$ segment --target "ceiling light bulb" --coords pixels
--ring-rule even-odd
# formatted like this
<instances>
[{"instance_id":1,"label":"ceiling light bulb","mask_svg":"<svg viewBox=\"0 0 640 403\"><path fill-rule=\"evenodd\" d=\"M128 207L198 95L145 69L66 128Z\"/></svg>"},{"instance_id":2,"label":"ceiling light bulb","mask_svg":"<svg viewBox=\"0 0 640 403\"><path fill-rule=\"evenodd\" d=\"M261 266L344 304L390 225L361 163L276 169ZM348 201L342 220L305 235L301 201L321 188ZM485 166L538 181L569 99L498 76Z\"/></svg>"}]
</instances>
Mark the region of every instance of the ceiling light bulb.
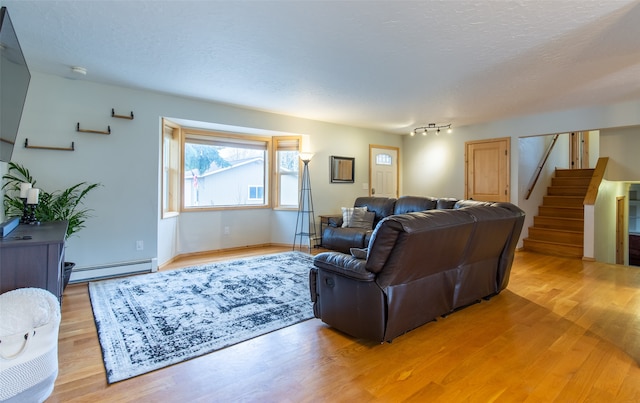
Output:
<instances>
[{"instance_id":1,"label":"ceiling light bulb","mask_svg":"<svg viewBox=\"0 0 640 403\"><path fill-rule=\"evenodd\" d=\"M447 134L451 134L452 133L452 129L450 128L448 128L447 133Z\"/></svg>"},{"instance_id":2,"label":"ceiling light bulb","mask_svg":"<svg viewBox=\"0 0 640 403\"><path fill-rule=\"evenodd\" d=\"M427 131L426 128L423 132L423 136L426 136L427 135Z\"/></svg>"},{"instance_id":3,"label":"ceiling light bulb","mask_svg":"<svg viewBox=\"0 0 640 403\"><path fill-rule=\"evenodd\" d=\"M436 135L439 135L440 131L440 129L439 127L436 131Z\"/></svg>"},{"instance_id":4,"label":"ceiling light bulb","mask_svg":"<svg viewBox=\"0 0 640 403\"><path fill-rule=\"evenodd\" d=\"M83 67L76 66L72 66L71 69L72 72L76 74L82 75L86 75L87 73L87 69Z\"/></svg>"},{"instance_id":5,"label":"ceiling light bulb","mask_svg":"<svg viewBox=\"0 0 640 403\"><path fill-rule=\"evenodd\" d=\"M409 132L410 136L414 136L416 134L414 129L412 132L411 130L410 134Z\"/></svg>"}]
</instances>

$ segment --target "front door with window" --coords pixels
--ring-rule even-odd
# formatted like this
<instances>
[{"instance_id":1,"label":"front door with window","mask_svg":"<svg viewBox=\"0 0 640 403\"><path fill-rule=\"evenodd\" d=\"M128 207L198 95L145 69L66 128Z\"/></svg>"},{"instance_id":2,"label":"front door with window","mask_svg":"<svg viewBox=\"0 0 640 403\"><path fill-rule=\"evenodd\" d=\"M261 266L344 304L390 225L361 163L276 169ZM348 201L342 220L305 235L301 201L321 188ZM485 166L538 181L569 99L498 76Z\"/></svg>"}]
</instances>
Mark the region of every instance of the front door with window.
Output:
<instances>
[{"instance_id":1,"label":"front door with window","mask_svg":"<svg viewBox=\"0 0 640 403\"><path fill-rule=\"evenodd\" d=\"M398 197L398 162L399 150L397 147L393 147L370 145L370 173L369 177L370 189L370 196L379 197Z\"/></svg>"}]
</instances>

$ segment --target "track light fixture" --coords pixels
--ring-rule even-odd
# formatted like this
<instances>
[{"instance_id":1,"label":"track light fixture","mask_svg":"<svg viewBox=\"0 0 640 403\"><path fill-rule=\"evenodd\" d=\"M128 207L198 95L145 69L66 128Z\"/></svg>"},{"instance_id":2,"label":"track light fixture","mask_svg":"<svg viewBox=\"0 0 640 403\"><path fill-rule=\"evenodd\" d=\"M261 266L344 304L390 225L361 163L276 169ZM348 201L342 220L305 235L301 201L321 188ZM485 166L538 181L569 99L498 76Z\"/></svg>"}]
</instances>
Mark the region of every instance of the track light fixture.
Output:
<instances>
[{"instance_id":1,"label":"track light fixture","mask_svg":"<svg viewBox=\"0 0 640 403\"><path fill-rule=\"evenodd\" d=\"M439 134L443 128L447 128L447 133L451 133L452 129L451 128L451 124L439 125L435 123L429 123L428 125L420 127L418 127L411 131L410 134L412 136L416 135L418 133L422 133L423 136L426 136L428 132L432 130L436 132L436 135L440 135Z\"/></svg>"}]
</instances>

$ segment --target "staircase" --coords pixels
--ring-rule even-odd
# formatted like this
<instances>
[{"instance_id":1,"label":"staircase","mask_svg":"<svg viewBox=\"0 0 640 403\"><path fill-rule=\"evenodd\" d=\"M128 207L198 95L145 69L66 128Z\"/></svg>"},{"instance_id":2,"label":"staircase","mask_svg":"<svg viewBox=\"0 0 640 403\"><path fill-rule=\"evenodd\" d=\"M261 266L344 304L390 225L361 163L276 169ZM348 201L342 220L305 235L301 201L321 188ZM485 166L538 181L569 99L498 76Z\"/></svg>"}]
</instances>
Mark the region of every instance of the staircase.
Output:
<instances>
[{"instance_id":1,"label":"staircase","mask_svg":"<svg viewBox=\"0 0 640 403\"><path fill-rule=\"evenodd\" d=\"M528 229L528 238L523 239L523 249L527 251L566 257L583 257L584 222L584 200L594 169L556 169L554 177L541 206L539 206L539 215L534 217L534 225Z\"/></svg>"}]
</instances>

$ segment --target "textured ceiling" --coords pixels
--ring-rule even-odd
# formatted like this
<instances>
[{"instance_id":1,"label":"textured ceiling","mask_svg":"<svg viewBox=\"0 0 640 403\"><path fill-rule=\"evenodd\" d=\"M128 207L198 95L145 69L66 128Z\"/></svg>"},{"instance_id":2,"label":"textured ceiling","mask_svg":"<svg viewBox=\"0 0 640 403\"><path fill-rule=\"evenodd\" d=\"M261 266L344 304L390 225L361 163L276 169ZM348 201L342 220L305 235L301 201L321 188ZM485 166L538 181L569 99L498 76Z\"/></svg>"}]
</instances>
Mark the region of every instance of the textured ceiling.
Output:
<instances>
[{"instance_id":1,"label":"textured ceiling","mask_svg":"<svg viewBox=\"0 0 640 403\"><path fill-rule=\"evenodd\" d=\"M548 111L607 104L640 98L640 1L616 0L586 1L571 0L486 1L95 1L1 1L7 6L31 70L70 77L70 66L84 66L88 71L85 80L145 89L232 104L299 117L346 124L399 133L433 122L458 126Z\"/></svg>"}]
</instances>

